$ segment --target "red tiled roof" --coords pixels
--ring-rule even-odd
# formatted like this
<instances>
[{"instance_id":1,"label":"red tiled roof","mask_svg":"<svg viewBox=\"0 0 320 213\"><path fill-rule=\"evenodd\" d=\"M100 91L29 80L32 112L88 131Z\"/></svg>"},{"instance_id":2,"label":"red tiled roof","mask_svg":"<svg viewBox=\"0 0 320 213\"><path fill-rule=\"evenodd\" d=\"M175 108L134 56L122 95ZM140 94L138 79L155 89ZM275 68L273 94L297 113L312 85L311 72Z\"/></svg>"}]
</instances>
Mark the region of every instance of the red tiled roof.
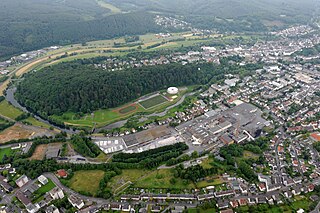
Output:
<instances>
[{"instance_id":1,"label":"red tiled roof","mask_svg":"<svg viewBox=\"0 0 320 213\"><path fill-rule=\"evenodd\" d=\"M320 141L320 133L312 133L313 134L309 135L317 141Z\"/></svg>"},{"instance_id":2,"label":"red tiled roof","mask_svg":"<svg viewBox=\"0 0 320 213\"><path fill-rule=\"evenodd\" d=\"M57 175L60 177L67 177L67 172L63 169L57 171Z\"/></svg>"}]
</instances>

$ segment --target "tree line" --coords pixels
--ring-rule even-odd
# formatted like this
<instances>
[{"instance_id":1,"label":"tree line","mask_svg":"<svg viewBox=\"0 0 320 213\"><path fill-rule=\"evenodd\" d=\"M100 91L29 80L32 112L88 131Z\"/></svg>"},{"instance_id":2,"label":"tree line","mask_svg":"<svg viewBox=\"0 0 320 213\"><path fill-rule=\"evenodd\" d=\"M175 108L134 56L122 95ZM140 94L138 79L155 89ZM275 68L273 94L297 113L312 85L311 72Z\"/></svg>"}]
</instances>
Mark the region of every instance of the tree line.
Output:
<instances>
[{"instance_id":1,"label":"tree line","mask_svg":"<svg viewBox=\"0 0 320 213\"><path fill-rule=\"evenodd\" d=\"M120 153L113 156L112 161L112 162L128 164L138 165L142 168L146 168L150 169L158 166L163 162L165 162L173 158L175 158L181 155L184 151L188 149L188 146L184 143L176 143L176 144L165 146L150 150L139 153Z\"/></svg>"},{"instance_id":2,"label":"tree line","mask_svg":"<svg viewBox=\"0 0 320 213\"><path fill-rule=\"evenodd\" d=\"M91 139L84 136L78 135L73 135L71 139L71 144L72 144L75 151L80 154L86 157L89 157L94 158L98 156L101 152L101 151L97 145L91 141Z\"/></svg>"}]
</instances>

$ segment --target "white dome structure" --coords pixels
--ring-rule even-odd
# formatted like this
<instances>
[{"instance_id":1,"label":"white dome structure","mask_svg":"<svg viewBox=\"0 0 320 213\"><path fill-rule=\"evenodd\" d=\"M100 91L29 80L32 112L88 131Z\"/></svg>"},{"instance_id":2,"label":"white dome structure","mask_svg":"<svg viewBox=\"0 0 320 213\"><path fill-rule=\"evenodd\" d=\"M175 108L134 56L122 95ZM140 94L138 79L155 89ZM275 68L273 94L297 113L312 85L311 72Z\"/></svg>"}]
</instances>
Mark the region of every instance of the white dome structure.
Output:
<instances>
[{"instance_id":1,"label":"white dome structure","mask_svg":"<svg viewBox=\"0 0 320 213\"><path fill-rule=\"evenodd\" d=\"M170 87L167 89L167 93L171 95L173 95L178 94L179 90L177 87Z\"/></svg>"}]
</instances>

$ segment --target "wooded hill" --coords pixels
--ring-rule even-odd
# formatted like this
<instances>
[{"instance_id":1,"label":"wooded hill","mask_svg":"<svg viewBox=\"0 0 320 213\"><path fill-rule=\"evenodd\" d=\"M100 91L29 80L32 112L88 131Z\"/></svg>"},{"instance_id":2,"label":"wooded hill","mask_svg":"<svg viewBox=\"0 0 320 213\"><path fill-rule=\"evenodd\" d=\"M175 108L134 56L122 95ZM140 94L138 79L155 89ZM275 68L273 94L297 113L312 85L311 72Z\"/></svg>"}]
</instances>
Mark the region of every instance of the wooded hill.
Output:
<instances>
[{"instance_id":1,"label":"wooded hill","mask_svg":"<svg viewBox=\"0 0 320 213\"><path fill-rule=\"evenodd\" d=\"M144 95L173 86L183 86L208 83L213 76L221 73L211 64L202 64L198 65L194 64L184 66L180 64L173 64L157 66L149 66L138 68L129 69L124 71L108 72L104 70L95 68L91 65L85 65L75 62L69 62L49 67L37 72L28 74L18 87L16 96L21 103L42 116L54 115L60 115L65 112L82 112L87 113L102 108L113 108L134 100Z\"/></svg>"},{"instance_id":2,"label":"wooded hill","mask_svg":"<svg viewBox=\"0 0 320 213\"><path fill-rule=\"evenodd\" d=\"M34 50L53 45L62 45L86 42L86 41L106 39L128 35L145 34L151 32L158 32L159 26L155 25L153 18L155 15L147 12L141 13L136 12L112 14L108 9L100 7L95 0L72 0L62 1L40 0L2 0L0 4L0 59L24 52Z\"/></svg>"}]
</instances>

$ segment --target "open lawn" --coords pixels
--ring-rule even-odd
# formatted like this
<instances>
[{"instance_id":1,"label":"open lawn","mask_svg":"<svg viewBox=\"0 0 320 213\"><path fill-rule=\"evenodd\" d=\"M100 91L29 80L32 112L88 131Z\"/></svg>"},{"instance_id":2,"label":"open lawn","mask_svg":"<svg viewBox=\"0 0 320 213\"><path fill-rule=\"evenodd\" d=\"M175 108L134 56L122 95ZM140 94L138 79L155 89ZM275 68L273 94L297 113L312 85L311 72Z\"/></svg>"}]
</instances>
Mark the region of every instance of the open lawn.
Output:
<instances>
[{"instance_id":1,"label":"open lawn","mask_svg":"<svg viewBox=\"0 0 320 213\"><path fill-rule=\"evenodd\" d=\"M28 118L22 121L26 122L28 124L32 124L30 125L46 128L50 128L50 125L47 124L39 121L32 117L28 117Z\"/></svg>"},{"instance_id":2,"label":"open lawn","mask_svg":"<svg viewBox=\"0 0 320 213\"><path fill-rule=\"evenodd\" d=\"M39 201L43 200L44 195L56 186L52 181L51 179L48 179L48 183L45 185L43 185L37 190L33 193L34 196L32 200L33 200L34 203L41 202Z\"/></svg>"},{"instance_id":3,"label":"open lawn","mask_svg":"<svg viewBox=\"0 0 320 213\"><path fill-rule=\"evenodd\" d=\"M48 178L48 183L40 187L38 190L34 192L34 194L43 195L48 192L55 187L55 185L50 178L49 180Z\"/></svg>"},{"instance_id":4,"label":"open lawn","mask_svg":"<svg viewBox=\"0 0 320 213\"><path fill-rule=\"evenodd\" d=\"M99 184L101 180L104 176L104 171L98 170L93 170L91 171L79 171L75 172L74 176L70 179L69 184L70 188L78 192L80 192L89 193L95 196L99 188Z\"/></svg>"},{"instance_id":5,"label":"open lawn","mask_svg":"<svg viewBox=\"0 0 320 213\"><path fill-rule=\"evenodd\" d=\"M23 113L23 112L18 109L14 107L5 100L4 99L1 103L0 101L0 114L11 119L15 119Z\"/></svg>"},{"instance_id":6,"label":"open lawn","mask_svg":"<svg viewBox=\"0 0 320 213\"><path fill-rule=\"evenodd\" d=\"M122 170L122 174L114 177L112 179L108 184L108 186L112 188L113 191L119 188L129 181L133 183L137 181L137 180L145 175L149 172L150 174L150 171L141 170L135 169L129 169L125 170Z\"/></svg>"},{"instance_id":7,"label":"open lawn","mask_svg":"<svg viewBox=\"0 0 320 213\"><path fill-rule=\"evenodd\" d=\"M169 170L171 169L161 169L150 173L145 176L137 181L134 185L134 187L142 188L159 189L189 189L194 188L193 184L189 183L185 184L183 180L178 178L175 178L175 183L173 184L169 181L174 178L173 173Z\"/></svg>"},{"instance_id":8,"label":"open lawn","mask_svg":"<svg viewBox=\"0 0 320 213\"><path fill-rule=\"evenodd\" d=\"M139 103L143 108L147 109L152 108L156 106L164 103L168 100L161 95L156 95L158 96L155 96L146 100L142 101L139 102Z\"/></svg>"},{"instance_id":9,"label":"open lawn","mask_svg":"<svg viewBox=\"0 0 320 213\"><path fill-rule=\"evenodd\" d=\"M205 180L201 181L196 183L197 188L204 188L210 186L214 186L219 185L225 182L219 177L206 177Z\"/></svg>"},{"instance_id":10,"label":"open lawn","mask_svg":"<svg viewBox=\"0 0 320 213\"><path fill-rule=\"evenodd\" d=\"M10 148L3 148L5 149L0 149L0 162L6 154L7 157L13 156L15 152L15 151Z\"/></svg>"},{"instance_id":11,"label":"open lawn","mask_svg":"<svg viewBox=\"0 0 320 213\"><path fill-rule=\"evenodd\" d=\"M255 160L259 158L259 155L255 154L252 152L245 150L243 153L243 157L246 159L254 159Z\"/></svg>"}]
</instances>

